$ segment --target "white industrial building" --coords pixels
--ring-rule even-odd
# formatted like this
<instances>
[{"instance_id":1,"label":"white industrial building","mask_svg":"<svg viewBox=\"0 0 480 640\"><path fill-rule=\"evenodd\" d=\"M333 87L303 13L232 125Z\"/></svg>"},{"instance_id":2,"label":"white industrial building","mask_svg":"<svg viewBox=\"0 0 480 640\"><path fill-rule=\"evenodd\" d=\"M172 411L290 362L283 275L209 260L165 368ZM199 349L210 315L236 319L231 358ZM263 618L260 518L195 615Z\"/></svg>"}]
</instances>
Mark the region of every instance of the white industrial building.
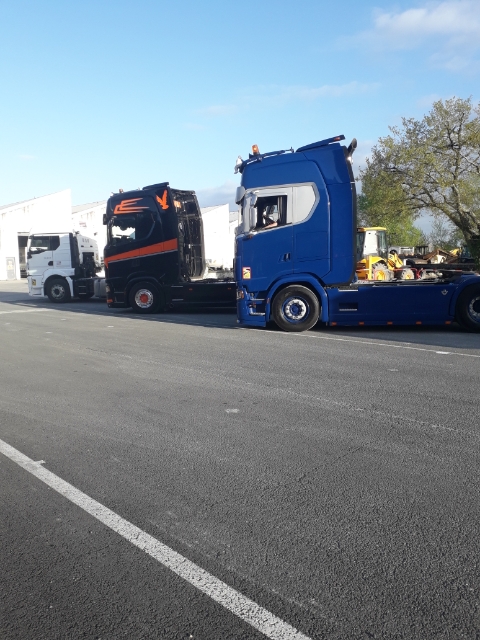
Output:
<instances>
[{"instance_id":1,"label":"white industrial building","mask_svg":"<svg viewBox=\"0 0 480 640\"><path fill-rule=\"evenodd\" d=\"M95 239L98 245L100 259L103 264L104 249L107 239L107 227L103 223L103 217L106 211L106 200L82 205L77 205L72 207L72 221L71 226L75 231L79 231L87 237Z\"/></svg>"},{"instance_id":2,"label":"white industrial building","mask_svg":"<svg viewBox=\"0 0 480 640\"><path fill-rule=\"evenodd\" d=\"M0 280L14 280L26 275L26 250L28 235L39 232L66 231L71 230L71 193L70 188L57 193L12 204L0 206Z\"/></svg>"},{"instance_id":3,"label":"white industrial building","mask_svg":"<svg viewBox=\"0 0 480 640\"><path fill-rule=\"evenodd\" d=\"M237 225L230 222L229 204L221 205L201 208L203 224L204 235L205 255L206 263L209 269L231 270L233 266L234 250L234 230Z\"/></svg>"}]
</instances>

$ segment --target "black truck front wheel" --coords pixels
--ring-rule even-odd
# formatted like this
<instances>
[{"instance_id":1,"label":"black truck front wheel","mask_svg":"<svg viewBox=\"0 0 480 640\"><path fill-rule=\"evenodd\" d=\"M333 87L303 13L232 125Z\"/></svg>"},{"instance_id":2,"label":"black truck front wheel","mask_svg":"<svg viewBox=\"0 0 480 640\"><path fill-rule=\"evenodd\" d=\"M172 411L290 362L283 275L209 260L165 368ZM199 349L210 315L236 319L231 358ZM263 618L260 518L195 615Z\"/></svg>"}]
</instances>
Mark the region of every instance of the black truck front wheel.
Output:
<instances>
[{"instance_id":1,"label":"black truck front wheel","mask_svg":"<svg viewBox=\"0 0 480 640\"><path fill-rule=\"evenodd\" d=\"M162 299L161 294L155 286L148 282L141 282L134 285L131 290L129 296L129 303L135 313L144 314L154 313L160 310L162 303Z\"/></svg>"},{"instance_id":2,"label":"black truck front wheel","mask_svg":"<svg viewBox=\"0 0 480 640\"><path fill-rule=\"evenodd\" d=\"M299 332L309 330L318 322L320 310L320 304L318 299L314 293L306 287L299 285L293 285L287 287L279 292L274 298L272 306L272 318L279 327L285 331L292 332Z\"/></svg>"},{"instance_id":3,"label":"black truck front wheel","mask_svg":"<svg viewBox=\"0 0 480 640\"><path fill-rule=\"evenodd\" d=\"M480 332L480 285L474 285L466 288L459 296L456 306L456 319L460 326L466 330L472 332Z\"/></svg>"},{"instance_id":4,"label":"black truck front wheel","mask_svg":"<svg viewBox=\"0 0 480 640\"><path fill-rule=\"evenodd\" d=\"M45 292L51 302L58 303L63 303L71 301L71 294L68 282L63 278L58 278L53 278L47 282L45 288Z\"/></svg>"}]
</instances>

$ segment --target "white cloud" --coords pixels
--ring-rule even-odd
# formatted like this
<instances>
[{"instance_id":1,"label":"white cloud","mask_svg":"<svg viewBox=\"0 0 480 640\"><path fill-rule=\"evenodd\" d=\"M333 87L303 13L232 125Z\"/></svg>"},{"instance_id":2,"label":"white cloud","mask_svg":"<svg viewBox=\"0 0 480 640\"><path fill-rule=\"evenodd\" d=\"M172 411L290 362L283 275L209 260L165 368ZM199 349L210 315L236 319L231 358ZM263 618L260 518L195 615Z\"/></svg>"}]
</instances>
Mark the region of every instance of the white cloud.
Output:
<instances>
[{"instance_id":1,"label":"white cloud","mask_svg":"<svg viewBox=\"0 0 480 640\"><path fill-rule=\"evenodd\" d=\"M201 207L214 206L229 203L231 211L236 211L238 207L235 202L235 195L236 189L239 183L232 181L228 181L220 186L196 190L197 198ZM233 162L232 164L232 173L233 171Z\"/></svg>"},{"instance_id":2,"label":"white cloud","mask_svg":"<svg viewBox=\"0 0 480 640\"><path fill-rule=\"evenodd\" d=\"M35 156L27 154L18 154L18 158L21 160L29 161L35 159Z\"/></svg>"},{"instance_id":3,"label":"white cloud","mask_svg":"<svg viewBox=\"0 0 480 640\"><path fill-rule=\"evenodd\" d=\"M250 92L247 99L251 102L264 102L266 98L270 102L277 104L283 104L292 102L309 101L314 101L321 98L337 98L351 95L355 95L372 91L378 88L379 83L362 83L355 81L339 85L322 85L318 87L312 87L301 85L275 85L261 86Z\"/></svg>"},{"instance_id":4,"label":"white cloud","mask_svg":"<svg viewBox=\"0 0 480 640\"><path fill-rule=\"evenodd\" d=\"M211 117L220 117L232 115L240 110L244 111L252 108L257 109L263 107L278 107L295 102L311 102L321 99L333 99L361 94L375 91L381 85L377 83L361 83L356 80L345 84L333 85L328 84L315 87L303 85L263 85L248 88L236 98L235 104L213 105L196 111L196 115Z\"/></svg>"},{"instance_id":5,"label":"white cloud","mask_svg":"<svg viewBox=\"0 0 480 640\"><path fill-rule=\"evenodd\" d=\"M447 0L443 2L429 2L423 8L409 9L403 12L393 13L376 12L374 20L374 29L369 34L388 42L390 47L411 48L431 37L441 36L447 37L450 44L466 44L477 46L480 35L480 14L478 0Z\"/></svg>"},{"instance_id":6,"label":"white cloud","mask_svg":"<svg viewBox=\"0 0 480 640\"><path fill-rule=\"evenodd\" d=\"M396 12L387 12L380 10L374 11L372 28L350 39L342 38L342 45L352 44L378 50L405 50L414 49L424 45L434 48L434 52L429 58L430 64L454 71L465 70L472 71L471 64L480 48L480 4L478 0L446 0L442 2L427 2L423 6Z\"/></svg>"}]
</instances>

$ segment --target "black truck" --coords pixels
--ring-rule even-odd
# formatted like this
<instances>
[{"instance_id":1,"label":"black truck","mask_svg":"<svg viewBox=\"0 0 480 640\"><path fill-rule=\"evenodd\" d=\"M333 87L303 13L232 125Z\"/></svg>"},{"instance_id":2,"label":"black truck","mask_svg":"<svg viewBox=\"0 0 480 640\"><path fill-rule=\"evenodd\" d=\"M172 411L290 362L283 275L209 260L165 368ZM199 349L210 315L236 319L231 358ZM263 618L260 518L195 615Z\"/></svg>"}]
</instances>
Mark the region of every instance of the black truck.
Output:
<instances>
[{"instance_id":1,"label":"black truck","mask_svg":"<svg viewBox=\"0 0 480 640\"><path fill-rule=\"evenodd\" d=\"M236 286L234 280L227 278L221 279L204 277L207 272L205 260L202 218L195 192L172 189L167 182L147 186L142 189L112 195L108 200L104 222L107 226L107 244L104 251L107 301L109 307L130 307L137 313L152 313L176 306L205 307L236 307Z\"/></svg>"}]
</instances>

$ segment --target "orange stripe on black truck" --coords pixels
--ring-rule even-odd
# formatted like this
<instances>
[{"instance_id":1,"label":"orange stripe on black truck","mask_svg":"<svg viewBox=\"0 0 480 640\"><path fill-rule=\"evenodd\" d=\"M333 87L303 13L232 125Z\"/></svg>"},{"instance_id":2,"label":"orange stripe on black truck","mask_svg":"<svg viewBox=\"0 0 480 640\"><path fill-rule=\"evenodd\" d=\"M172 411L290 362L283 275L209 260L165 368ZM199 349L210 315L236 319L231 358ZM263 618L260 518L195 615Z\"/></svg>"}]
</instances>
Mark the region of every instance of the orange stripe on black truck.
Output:
<instances>
[{"instance_id":1,"label":"orange stripe on black truck","mask_svg":"<svg viewBox=\"0 0 480 640\"><path fill-rule=\"evenodd\" d=\"M176 238L168 241L158 243L141 248L125 252L109 257L105 257L104 262L106 266L111 262L124 260L137 257L144 257L178 250L178 242Z\"/></svg>"}]
</instances>

